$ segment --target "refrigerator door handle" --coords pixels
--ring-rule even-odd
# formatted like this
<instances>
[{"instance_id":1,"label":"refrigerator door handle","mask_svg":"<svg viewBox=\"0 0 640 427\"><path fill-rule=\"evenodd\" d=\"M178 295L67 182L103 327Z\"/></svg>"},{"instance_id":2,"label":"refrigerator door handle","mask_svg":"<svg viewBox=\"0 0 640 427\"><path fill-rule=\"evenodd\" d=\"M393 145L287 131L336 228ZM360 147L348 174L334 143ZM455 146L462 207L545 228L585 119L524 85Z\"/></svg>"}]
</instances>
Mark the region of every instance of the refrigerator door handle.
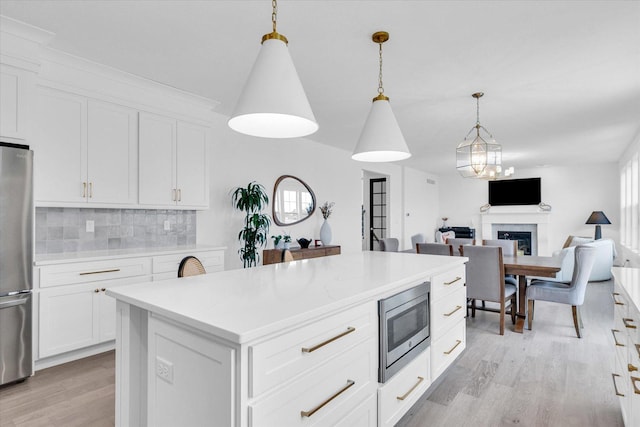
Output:
<instances>
[{"instance_id":1,"label":"refrigerator door handle","mask_svg":"<svg viewBox=\"0 0 640 427\"><path fill-rule=\"evenodd\" d=\"M11 301L0 302L0 309L8 308L11 307L26 304L27 300L29 299L25 296L26 297L22 297L19 299L9 300Z\"/></svg>"}]
</instances>

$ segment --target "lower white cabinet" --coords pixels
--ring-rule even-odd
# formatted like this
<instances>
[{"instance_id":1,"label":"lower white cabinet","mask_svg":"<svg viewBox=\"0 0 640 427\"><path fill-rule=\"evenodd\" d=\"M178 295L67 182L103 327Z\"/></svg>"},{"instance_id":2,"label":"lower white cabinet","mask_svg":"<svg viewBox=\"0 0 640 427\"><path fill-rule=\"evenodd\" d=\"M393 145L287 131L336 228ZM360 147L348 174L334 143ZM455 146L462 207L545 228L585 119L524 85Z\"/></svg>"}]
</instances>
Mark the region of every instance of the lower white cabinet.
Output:
<instances>
[{"instance_id":1,"label":"lower white cabinet","mask_svg":"<svg viewBox=\"0 0 640 427\"><path fill-rule=\"evenodd\" d=\"M408 365L378 389L378 411L379 427L386 426L394 426L406 412L428 388L431 383L430 370L430 350L426 349Z\"/></svg>"},{"instance_id":2,"label":"lower white cabinet","mask_svg":"<svg viewBox=\"0 0 640 427\"><path fill-rule=\"evenodd\" d=\"M197 256L203 263L208 273L224 270L224 248L212 250L204 249L183 250L162 255L117 258L83 261L58 262L37 267L35 273L38 280L38 306L36 339L38 344L37 359L52 358L48 366L88 355L84 352L76 356L69 354L59 361L54 356L114 341L116 334L116 303L114 298L106 295L107 290L115 287L177 277L178 266L181 259L188 255Z\"/></svg>"},{"instance_id":3,"label":"lower white cabinet","mask_svg":"<svg viewBox=\"0 0 640 427\"><path fill-rule=\"evenodd\" d=\"M623 419L626 426L640 426L640 420L640 297L637 291L640 285L640 269L613 267L612 271L615 278L615 283L613 296L614 308L614 325L612 331L613 342L612 349L614 353L612 369L613 391L619 399Z\"/></svg>"},{"instance_id":4,"label":"lower white cabinet","mask_svg":"<svg viewBox=\"0 0 640 427\"><path fill-rule=\"evenodd\" d=\"M136 283L150 280L150 276L138 277L49 288L41 289L39 293L40 308L39 313L39 358L43 358L109 341L115 339L115 300L105 294L106 289L117 286Z\"/></svg>"}]
</instances>

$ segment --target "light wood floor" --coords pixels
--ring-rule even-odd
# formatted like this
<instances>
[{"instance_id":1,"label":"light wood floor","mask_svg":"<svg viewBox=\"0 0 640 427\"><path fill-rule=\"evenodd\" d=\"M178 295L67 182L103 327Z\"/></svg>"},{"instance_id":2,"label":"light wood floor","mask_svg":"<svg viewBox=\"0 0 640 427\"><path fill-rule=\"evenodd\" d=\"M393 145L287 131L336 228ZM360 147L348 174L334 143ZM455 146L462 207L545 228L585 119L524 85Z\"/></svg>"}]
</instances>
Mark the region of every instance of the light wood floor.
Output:
<instances>
[{"instance_id":1,"label":"light wood floor","mask_svg":"<svg viewBox=\"0 0 640 427\"><path fill-rule=\"evenodd\" d=\"M613 322L612 282L589 283L585 304L582 311L585 329L583 339L575 338L570 307L538 301L533 331L525 329L524 334L514 334L509 323L504 336L498 335L498 314L479 312L476 318L467 320L467 348L439 386L426 398L421 399L399 423L399 427L456 426L598 426L615 427L623 425L618 404L615 398L611 381L612 346L610 330ZM3 427L26 426L114 426L114 352L107 353L40 371L24 383L0 388L0 423Z\"/></svg>"}]
</instances>

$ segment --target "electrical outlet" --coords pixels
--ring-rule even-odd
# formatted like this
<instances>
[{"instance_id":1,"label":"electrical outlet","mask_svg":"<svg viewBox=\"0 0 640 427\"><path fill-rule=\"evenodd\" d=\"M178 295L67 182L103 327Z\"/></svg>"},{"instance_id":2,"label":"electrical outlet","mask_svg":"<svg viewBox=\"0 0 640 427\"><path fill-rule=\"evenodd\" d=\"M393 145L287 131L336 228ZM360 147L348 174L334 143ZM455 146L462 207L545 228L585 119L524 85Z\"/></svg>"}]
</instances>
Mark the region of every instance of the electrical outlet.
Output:
<instances>
[{"instance_id":1,"label":"electrical outlet","mask_svg":"<svg viewBox=\"0 0 640 427\"><path fill-rule=\"evenodd\" d=\"M165 220L164 223L164 230L166 231L170 231L170 222L169 220Z\"/></svg>"},{"instance_id":2,"label":"electrical outlet","mask_svg":"<svg viewBox=\"0 0 640 427\"><path fill-rule=\"evenodd\" d=\"M170 384L173 384L173 364L165 360L160 357L156 357L156 375L166 381Z\"/></svg>"},{"instance_id":3,"label":"electrical outlet","mask_svg":"<svg viewBox=\"0 0 640 427\"><path fill-rule=\"evenodd\" d=\"M94 233L95 229L95 224L93 220L87 220L86 223L86 232L90 233Z\"/></svg>"}]
</instances>

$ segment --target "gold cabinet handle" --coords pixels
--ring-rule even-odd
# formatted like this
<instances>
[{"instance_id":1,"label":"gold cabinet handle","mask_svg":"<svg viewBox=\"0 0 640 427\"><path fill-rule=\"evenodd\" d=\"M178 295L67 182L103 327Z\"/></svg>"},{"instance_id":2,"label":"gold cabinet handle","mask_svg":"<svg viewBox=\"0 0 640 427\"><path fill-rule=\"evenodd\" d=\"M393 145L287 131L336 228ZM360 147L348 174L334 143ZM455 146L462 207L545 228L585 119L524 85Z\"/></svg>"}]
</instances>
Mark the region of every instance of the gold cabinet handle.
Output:
<instances>
[{"instance_id":1,"label":"gold cabinet handle","mask_svg":"<svg viewBox=\"0 0 640 427\"><path fill-rule=\"evenodd\" d=\"M356 329L353 327L348 327L346 331L339 334L329 339L311 347L304 347L300 350L304 353L310 353L317 350L322 347L342 337L355 331Z\"/></svg>"},{"instance_id":2,"label":"gold cabinet handle","mask_svg":"<svg viewBox=\"0 0 640 427\"><path fill-rule=\"evenodd\" d=\"M177 192L178 196L177 201L181 201L181 189L178 189Z\"/></svg>"},{"instance_id":3,"label":"gold cabinet handle","mask_svg":"<svg viewBox=\"0 0 640 427\"><path fill-rule=\"evenodd\" d=\"M624 344L618 342L615 333L617 332L619 333L620 331L616 329L613 329L611 330L614 338L614 342L616 346L620 346L624 347Z\"/></svg>"},{"instance_id":4,"label":"gold cabinet handle","mask_svg":"<svg viewBox=\"0 0 640 427\"><path fill-rule=\"evenodd\" d=\"M92 182L89 182L89 196L87 197L92 198L92 190L93 186Z\"/></svg>"},{"instance_id":5,"label":"gold cabinet handle","mask_svg":"<svg viewBox=\"0 0 640 427\"><path fill-rule=\"evenodd\" d=\"M614 292L613 294L612 292L613 298L615 305L624 305L624 303L617 301L616 296L619 296L620 294L616 292Z\"/></svg>"},{"instance_id":6,"label":"gold cabinet handle","mask_svg":"<svg viewBox=\"0 0 640 427\"><path fill-rule=\"evenodd\" d=\"M638 371L638 367L636 367L633 365L629 363L628 366L628 370L629 372Z\"/></svg>"},{"instance_id":7,"label":"gold cabinet handle","mask_svg":"<svg viewBox=\"0 0 640 427\"><path fill-rule=\"evenodd\" d=\"M172 189L172 201L177 201L176 192L177 190L176 189Z\"/></svg>"},{"instance_id":8,"label":"gold cabinet handle","mask_svg":"<svg viewBox=\"0 0 640 427\"><path fill-rule=\"evenodd\" d=\"M352 380L347 380L347 385L333 395L317 406L309 411L301 411L301 417L311 417L315 413L347 390L356 383Z\"/></svg>"},{"instance_id":9,"label":"gold cabinet handle","mask_svg":"<svg viewBox=\"0 0 640 427\"><path fill-rule=\"evenodd\" d=\"M633 386L634 392L636 394L640 394L640 389L636 386L636 382L640 382L640 378L638 377L630 376L631 382Z\"/></svg>"},{"instance_id":10,"label":"gold cabinet handle","mask_svg":"<svg viewBox=\"0 0 640 427\"><path fill-rule=\"evenodd\" d=\"M460 340L456 340L456 344L448 351L445 351L444 354L447 355L451 354L460 343L461 345L462 341Z\"/></svg>"},{"instance_id":11,"label":"gold cabinet handle","mask_svg":"<svg viewBox=\"0 0 640 427\"><path fill-rule=\"evenodd\" d=\"M635 347L638 354L639 359L640 357L640 344L635 344Z\"/></svg>"},{"instance_id":12,"label":"gold cabinet handle","mask_svg":"<svg viewBox=\"0 0 640 427\"><path fill-rule=\"evenodd\" d=\"M634 319L630 318L622 318L624 325L627 328L634 329L638 328L636 326L631 324L631 323L635 321Z\"/></svg>"},{"instance_id":13,"label":"gold cabinet handle","mask_svg":"<svg viewBox=\"0 0 640 427\"><path fill-rule=\"evenodd\" d=\"M118 268L114 269L111 269L98 271L86 272L79 273L80 276L89 275L107 273L114 272L118 272L121 270Z\"/></svg>"},{"instance_id":14,"label":"gold cabinet handle","mask_svg":"<svg viewBox=\"0 0 640 427\"><path fill-rule=\"evenodd\" d=\"M456 277L455 279L449 282L444 282L444 285L447 286L452 284L462 279L462 277Z\"/></svg>"},{"instance_id":15,"label":"gold cabinet handle","mask_svg":"<svg viewBox=\"0 0 640 427\"><path fill-rule=\"evenodd\" d=\"M458 305L454 310L448 313L442 315L446 316L444 317L448 317L450 316L454 313L462 308L462 307Z\"/></svg>"},{"instance_id":16,"label":"gold cabinet handle","mask_svg":"<svg viewBox=\"0 0 640 427\"><path fill-rule=\"evenodd\" d=\"M612 377L616 396L622 397L626 396L625 395L619 392L617 386L616 381L616 377L620 377L620 375L613 373L612 372Z\"/></svg>"},{"instance_id":17,"label":"gold cabinet handle","mask_svg":"<svg viewBox=\"0 0 640 427\"><path fill-rule=\"evenodd\" d=\"M418 380L416 384L402 396L396 396L397 400L403 401L404 400L421 384L424 379L423 377L417 376Z\"/></svg>"},{"instance_id":18,"label":"gold cabinet handle","mask_svg":"<svg viewBox=\"0 0 640 427\"><path fill-rule=\"evenodd\" d=\"M86 198L87 183L85 182L83 182L83 185L82 198Z\"/></svg>"}]
</instances>

